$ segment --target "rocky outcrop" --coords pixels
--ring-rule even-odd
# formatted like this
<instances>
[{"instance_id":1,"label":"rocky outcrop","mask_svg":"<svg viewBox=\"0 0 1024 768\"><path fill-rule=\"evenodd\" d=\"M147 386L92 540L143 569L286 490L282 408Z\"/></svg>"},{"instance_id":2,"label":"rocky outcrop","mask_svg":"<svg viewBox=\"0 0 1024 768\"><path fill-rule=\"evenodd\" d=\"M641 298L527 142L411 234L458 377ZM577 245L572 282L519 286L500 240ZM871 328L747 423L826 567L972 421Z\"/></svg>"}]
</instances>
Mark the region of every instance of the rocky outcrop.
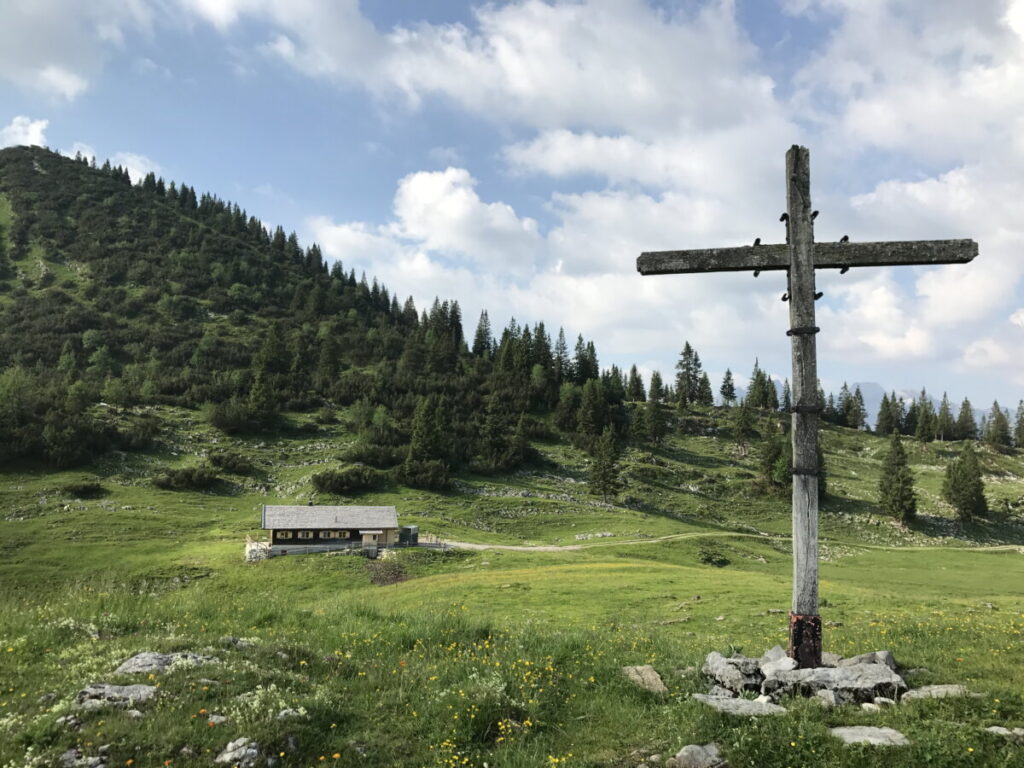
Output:
<instances>
[{"instance_id":1,"label":"rocky outcrop","mask_svg":"<svg viewBox=\"0 0 1024 768\"><path fill-rule=\"evenodd\" d=\"M76 709L87 710L93 710L108 706L114 706L125 707L141 703L149 702L157 696L158 691L157 687L148 685L138 684L123 686L100 683L89 685L78 693L72 706Z\"/></svg>"},{"instance_id":2,"label":"rocky outcrop","mask_svg":"<svg viewBox=\"0 0 1024 768\"><path fill-rule=\"evenodd\" d=\"M823 667L782 671L764 680L762 691L776 698L788 694L811 696L823 689L834 691L838 697L848 701L873 703L875 698L880 696L895 699L907 690L907 686L901 677L884 664L877 663L851 665L833 668Z\"/></svg>"},{"instance_id":3,"label":"rocky outcrop","mask_svg":"<svg viewBox=\"0 0 1024 768\"><path fill-rule=\"evenodd\" d=\"M760 669L760 660L737 655L727 658L716 652L712 652L708 654L701 671L720 685L736 693L741 693L745 691L760 691L763 676Z\"/></svg>"},{"instance_id":4,"label":"rocky outcrop","mask_svg":"<svg viewBox=\"0 0 1024 768\"><path fill-rule=\"evenodd\" d=\"M644 665L640 666L627 666L622 668L623 672L628 679L637 686L643 689L656 694L667 694L668 690L657 671L650 665Z\"/></svg>"},{"instance_id":5,"label":"rocky outcrop","mask_svg":"<svg viewBox=\"0 0 1024 768\"><path fill-rule=\"evenodd\" d=\"M830 728L830 733L837 738L847 744L865 744L879 746L904 746L909 745L908 739L901 733L891 728L867 726L847 726L843 727Z\"/></svg>"},{"instance_id":6,"label":"rocky outcrop","mask_svg":"<svg viewBox=\"0 0 1024 768\"><path fill-rule=\"evenodd\" d=\"M253 768L261 762L261 754L258 744L250 738L243 737L230 742L216 757L214 762L218 764L226 764L240 768Z\"/></svg>"},{"instance_id":7,"label":"rocky outcrop","mask_svg":"<svg viewBox=\"0 0 1024 768\"><path fill-rule=\"evenodd\" d=\"M776 704L768 702L738 698L730 698L698 694L693 694L692 698L726 714L753 717L768 715L785 714L787 710Z\"/></svg>"},{"instance_id":8,"label":"rocky outcrop","mask_svg":"<svg viewBox=\"0 0 1024 768\"><path fill-rule=\"evenodd\" d=\"M950 684L952 685L929 685L907 691L902 698L903 701L919 699L949 698L952 697L963 697L971 694L966 687L962 685Z\"/></svg>"},{"instance_id":9,"label":"rocky outcrop","mask_svg":"<svg viewBox=\"0 0 1024 768\"><path fill-rule=\"evenodd\" d=\"M718 744L713 742L705 745L688 745L682 748L676 755L665 762L665 768L728 768L728 763L720 754Z\"/></svg>"},{"instance_id":10,"label":"rocky outcrop","mask_svg":"<svg viewBox=\"0 0 1024 768\"><path fill-rule=\"evenodd\" d=\"M196 666L203 664L217 662L217 658L186 652L178 652L166 654L150 651L145 651L139 653L123 662L115 671L116 674L162 673L171 667L179 665Z\"/></svg>"}]
</instances>

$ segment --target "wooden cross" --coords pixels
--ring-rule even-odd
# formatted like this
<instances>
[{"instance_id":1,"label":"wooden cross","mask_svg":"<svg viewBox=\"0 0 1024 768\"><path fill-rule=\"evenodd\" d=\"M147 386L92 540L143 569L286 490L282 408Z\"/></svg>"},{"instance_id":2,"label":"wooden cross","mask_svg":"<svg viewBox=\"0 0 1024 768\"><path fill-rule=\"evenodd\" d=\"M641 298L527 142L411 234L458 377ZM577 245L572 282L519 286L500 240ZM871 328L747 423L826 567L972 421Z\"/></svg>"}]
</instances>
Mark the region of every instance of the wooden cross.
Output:
<instances>
[{"instance_id":1,"label":"wooden cross","mask_svg":"<svg viewBox=\"0 0 1024 768\"><path fill-rule=\"evenodd\" d=\"M793 597L790 618L790 654L801 668L820 666L822 645L821 620L818 614L818 415L823 408L817 394L815 302L822 295L815 292L815 268L839 268L843 273L852 267L967 263L979 253L977 243L970 239L956 240L850 243L845 236L840 243L814 243L813 222L818 213L811 208L809 156L808 148L793 145L786 154L787 210L780 219L786 222L787 244L761 245L759 239L752 246L728 248L642 253L636 264L641 275L754 270L754 276L765 270L787 270L789 291L782 297L790 303L790 328L786 334L792 338L793 394L791 438L793 450L792 519L794 563Z\"/></svg>"}]
</instances>

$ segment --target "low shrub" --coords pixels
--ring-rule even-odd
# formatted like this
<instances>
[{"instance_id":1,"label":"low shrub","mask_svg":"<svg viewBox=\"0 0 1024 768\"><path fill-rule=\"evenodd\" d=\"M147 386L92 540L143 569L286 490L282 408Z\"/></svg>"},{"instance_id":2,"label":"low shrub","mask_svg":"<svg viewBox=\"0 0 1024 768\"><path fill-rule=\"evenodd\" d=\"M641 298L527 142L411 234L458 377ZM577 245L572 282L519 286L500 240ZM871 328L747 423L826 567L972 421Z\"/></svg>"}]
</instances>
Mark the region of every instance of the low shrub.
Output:
<instances>
[{"instance_id":1,"label":"low shrub","mask_svg":"<svg viewBox=\"0 0 1024 768\"><path fill-rule=\"evenodd\" d=\"M166 490L203 490L208 489L218 483L220 479L213 468L199 466L201 467L171 468L165 469L153 479L153 483L156 487Z\"/></svg>"},{"instance_id":2,"label":"low shrub","mask_svg":"<svg viewBox=\"0 0 1024 768\"><path fill-rule=\"evenodd\" d=\"M403 447L387 446L360 440L347 447L341 455L342 460L351 463L363 463L379 468L388 468L398 465L404 461L407 449Z\"/></svg>"},{"instance_id":3,"label":"low shrub","mask_svg":"<svg viewBox=\"0 0 1024 768\"><path fill-rule=\"evenodd\" d=\"M440 491L449 489L450 479L448 467L444 462L437 460L420 460L418 461L406 461L398 471L398 477L403 484L415 488Z\"/></svg>"},{"instance_id":4,"label":"low shrub","mask_svg":"<svg viewBox=\"0 0 1024 768\"><path fill-rule=\"evenodd\" d=\"M210 454L209 459L210 463L215 467L221 470L232 474L245 475L253 473L256 468L252 461L247 457L235 452L227 451L219 451Z\"/></svg>"},{"instance_id":5,"label":"low shrub","mask_svg":"<svg viewBox=\"0 0 1024 768\"><path fill-rule=\"evenodd\" d=\"M238 398L233 397L229 400L217 403L206 403L202 409L205 420L212 426L228 434L239 432L250 426L250 414L247 405Z\"/></svg>"},{"instance_id":6,"label":"low shrub","mask_svg":"<svg viewBox=\"0 0 1024 768\"><path fill-rule=\"evenodd\" d=\"M401 563L394 559L389 559L385 560L367 560L365 567L369 575L371 583L375 585L386 585L398 583L407 579L408 575Z\"/></svg>"},{"instance_id":7,"label":"low shrub","mask_svg":"<svg viewBox=\"0 0 1024 768\"><path fill-rule=\"evenodd\" d=\"M76 498L85 499L99 498L107 493L107 489L103 487L100 483L93 480L82 480L66 484L60 488L60 492Z\"/></svg>"},{"instance_id":8,"label":"low shrub","mask_svg":"<svg viewBox=\"0 0 1024 768\"><path fill-rule=\"evenodd\" d=\"M386 485L388 478L387 473L362 464L355 464L336 470L327 470L313 475L312 482L317 491L325 493L344 494L356 491L376 489Z\"/></svg>"}]
</instances>

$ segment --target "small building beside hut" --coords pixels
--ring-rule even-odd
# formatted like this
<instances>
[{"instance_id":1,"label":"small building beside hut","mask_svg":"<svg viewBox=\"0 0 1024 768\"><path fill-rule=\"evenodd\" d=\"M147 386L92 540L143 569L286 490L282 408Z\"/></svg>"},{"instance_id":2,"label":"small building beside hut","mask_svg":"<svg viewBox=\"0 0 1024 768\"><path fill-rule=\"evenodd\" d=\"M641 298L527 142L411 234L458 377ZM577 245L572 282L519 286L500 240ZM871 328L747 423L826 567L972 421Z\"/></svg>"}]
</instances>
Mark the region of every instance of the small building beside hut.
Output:
<instances>
[{"instance_id":1,"label":"small building beside hut","mask_svg":"<svg viewBox=\"0 0 1024 768\"><path fill-rule=\"evenodd\" d=\"M377 550L399 545L399 528L395 506L295 506L263 505L262 528L270 533L270 555L352 549L361 549L376 555Z\"/></svg>"}]
</instances>

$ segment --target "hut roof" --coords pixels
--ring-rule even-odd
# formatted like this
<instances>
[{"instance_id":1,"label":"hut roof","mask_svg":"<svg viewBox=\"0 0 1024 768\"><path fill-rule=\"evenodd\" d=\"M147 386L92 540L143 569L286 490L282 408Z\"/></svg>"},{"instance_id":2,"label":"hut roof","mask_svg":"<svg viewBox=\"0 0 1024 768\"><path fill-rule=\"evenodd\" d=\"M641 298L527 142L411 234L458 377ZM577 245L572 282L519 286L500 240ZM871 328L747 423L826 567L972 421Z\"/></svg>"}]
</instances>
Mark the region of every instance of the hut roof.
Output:
<instances>
[{"instance_id":1,"label":"hut roof","mask_svg":"<svg viewBox=\"0 0 1024 768\"><path fill-rule=\"evenodd\" d=\"M262 528L271 529L323 528L377 529L398 528L396 508L392 506L279 506L263 505Z\"/></svg>"}]
</instances>

